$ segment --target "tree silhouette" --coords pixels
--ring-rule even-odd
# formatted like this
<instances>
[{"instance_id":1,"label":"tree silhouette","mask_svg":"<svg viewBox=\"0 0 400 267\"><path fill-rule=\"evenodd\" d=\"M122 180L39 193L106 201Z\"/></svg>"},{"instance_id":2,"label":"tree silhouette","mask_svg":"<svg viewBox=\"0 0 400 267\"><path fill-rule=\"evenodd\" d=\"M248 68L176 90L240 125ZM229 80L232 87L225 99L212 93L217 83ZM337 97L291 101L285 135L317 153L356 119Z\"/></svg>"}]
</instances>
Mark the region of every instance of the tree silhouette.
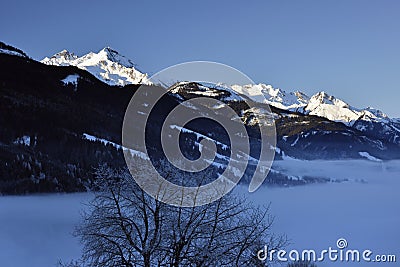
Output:
<instances>
[{"instance_id":1,"label":"tree silhouette","mask_svg":"<svg viewBox=\"0 0 400 267\"><path fill-rule=\"evenodd\" d=\"M82 264L90 266L172 266L266 266L266 264L258 260L256 254L258 250L266 244L272 248L278 248L283 246L285 242L284 238L275 236L270 233L270 228L273 220L269 213L269 207L255 207L245 199L233 194L229 194L215 202L207 205L189 208L170 206L154 199L142 191L127 171L117 171L101 165L96 172L97 181L100 189L89 205L90 209L83 214L83 222L77 229L76 233L80 238L84 246ZM137 175L147 175L139 169Z\"/></svg>"}]
</instances>

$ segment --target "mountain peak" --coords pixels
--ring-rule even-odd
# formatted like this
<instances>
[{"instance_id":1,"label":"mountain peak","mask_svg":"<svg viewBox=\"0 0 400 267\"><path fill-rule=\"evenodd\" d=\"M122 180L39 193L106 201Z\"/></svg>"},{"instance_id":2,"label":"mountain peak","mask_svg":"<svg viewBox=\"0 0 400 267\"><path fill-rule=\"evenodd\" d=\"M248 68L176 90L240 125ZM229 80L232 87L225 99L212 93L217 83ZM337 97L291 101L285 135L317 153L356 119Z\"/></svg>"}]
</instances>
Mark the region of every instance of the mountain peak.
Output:
<instances>
[{"instance_id":1,"label":"mountain peak","mask_svg":"<svg viewBox=\"0 0 400 267\"><path fill-rule=\"evenodd\" d=\"M97 55L100 57L104 57L104 59L107 59L113 62L118 63L128 68L132 68L136 67L136 64L134 62L122 55L117 51L108 46L98 52Z\"/></svg>"},{"instance_id":2,"label":"mountain peak","mask_svg":"<svg viewBox=\"0 0 400 267\"><path fill-rule=\"evenodd\" d=\"M312 96L311 99L314 100L319 101L321 103L327 102L330 101L330 102L336 98L332 96L331 96L324 91L321 91L317 93Z\"/></svg>"},{"instance_id":3,"label":"mountain peak","mask_svg":"<svg viewBox=\"0 0 400 267\"><path fill-rule=\"evenodd\" d=\"M146 74L142 73L136 69L136 64L129 59L120 54L115 50L108 46L96 53L90 52L80 57L79 57L67 50L63 50L49 58L47 57L40 62L50 65L55 65L62 66L71 65L86 70L104 82L111 85L141 84L151 84Z\"/></svg>"},{"instance_id":4,"label":"mountain peak","mask_svg":"<svg viewBox=\"0 0 400 267\"><path fill-rule=\"evenodd\" d=\"M115 50L109 46L104 47L102 50L99 51L105 51L103 52L118 54L118 51Z\"/></svg>"},{"instance_id":5,"label":"mountain peak","mask_svg":"<svg viewBox=\"0 0 400 267\"><path fill-rule=\"evenodd\" d=\"M370 112L377 117L388 119L389 117L384 113L380 110L376 109L372 107L367 107L365 110Z\"/></svg>"},{"instance_id":6,"label":"mountain peak","mask_svg":"<svg viewBox=\"0 0 400 267\"><path fill-rule=\"evenodd\" d=\"M331 105L337 106L343 108L348 108L350 107L346 102L342 101L342 100L330 95L324 91L321 91L312 96L309 102L309 104L308 108L314 109L310 107L313 106L318 106L322 104Z\"/></svg>"},{"instance_id":7,"label":"mountain peak","mask_svg":"<svg viewBox=\"0 0 400 267\"><path fill-rule=\"evenodd\" d=\"M69 51L65 49L55 54L61 54L59 55L65 54L69 54Z\"/></svg>"},{"instance_id":8,"label":"mountain peak","mask_svg":"<svg viewBox=\"0 0 400 267\"><path fill-rule=\"evenodd\" d=\"M77 58L78 58L75 54L68 51L68 50L65 49L55 54L51 57L51 59L55 59L61 63L69 60L73 60Z\"/></svg>"}]
</instances>

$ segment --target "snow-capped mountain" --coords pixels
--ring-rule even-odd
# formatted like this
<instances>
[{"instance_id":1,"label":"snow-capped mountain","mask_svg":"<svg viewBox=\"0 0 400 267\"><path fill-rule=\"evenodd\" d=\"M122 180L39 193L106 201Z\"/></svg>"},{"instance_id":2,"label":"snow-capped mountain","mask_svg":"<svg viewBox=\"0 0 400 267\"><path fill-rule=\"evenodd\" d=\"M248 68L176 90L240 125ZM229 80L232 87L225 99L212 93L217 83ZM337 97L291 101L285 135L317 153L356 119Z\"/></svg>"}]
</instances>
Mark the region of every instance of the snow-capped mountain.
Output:
<instances>
[{"instance_id":1,"label":"snow-capped mountain","mask_svg":"<svg viewBox=\"0 0 400 267\"><path fill-rule=\"evenodd\" d=\"M396 143L400 142L399 137L400 139L399 121L395 119L391 119L381 111L370 107L362 109L356 108L350 105L344 101L333 96L329 95L325 92L319 92L310 97L303 93L297 91L288 93L283 90L264 84L258 84L254 85L232 85L231 88L237 92L246 95L254 101L267 104L284 110L322 117L331 121L340 122L347 126L355 128L361 131L377 131L389 137Z\"/></svg>"},{"instance_id":2,"label":"snow-capped mountain","mask_svg":"<svg viewBox=\"0 0 400 267\"><path fill-rule=\"evenodd\" d=\"M319 92L310 97L303 93L298 91L288 93L278 88L273 88L271 85L261 84L255 85L246 85L242 86L238 85L233 85L232 88L239 93L246 95L254 101L268 104L278 108L290 111L299 112L306 114L320 116L328 119L332 121L341 122L348 126L352 126L358 120L386 122L391 119L382 112L373 108L359 109L351 106L342 100L330 95L325 92Z\"/></svg>"},{"instance_id":3,"label":"snow-capped mountain","mask_svg":"<svg viewBox=\"0 0 400 267\"><path fill-rule=\"evenodd\" d=\"M102 81L110 85L118 85L122 86L128 84L150 84L147 74L145 74L136 69L136 65L132 61L128 59L109 47L106 47L97 53L91 52L80 57L66 50L57 53L49 58L47 57L40 61L48 65L65 66L71 65L86 70Z\"/></svg>"}]
</instances>

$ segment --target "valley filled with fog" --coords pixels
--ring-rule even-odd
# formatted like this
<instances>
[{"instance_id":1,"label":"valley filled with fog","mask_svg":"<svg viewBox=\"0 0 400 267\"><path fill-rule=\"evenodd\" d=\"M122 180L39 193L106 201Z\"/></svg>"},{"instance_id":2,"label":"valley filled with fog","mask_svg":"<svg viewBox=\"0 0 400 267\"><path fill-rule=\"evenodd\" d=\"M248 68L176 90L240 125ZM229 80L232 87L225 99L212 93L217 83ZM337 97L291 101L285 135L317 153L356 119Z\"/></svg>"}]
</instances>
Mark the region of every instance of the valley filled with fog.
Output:
<instances>
[{"instance_id":1,"label":"valley filled with fog","mask_svg":"<svg viewBox=\"0 0 400 267\"><path fill-rule=\"evenodd\" d=\"M348 249L371 250L376 254L398 254L398 241L400 237L400 220L398 213L400 206L400 161L377 162L364 160L323 161L303 161L291 159L275 162L274 166L283 172L295 176L308 176L330 178L331 182L288 187L271 187L263 186L253 193L248 193L246 186L240 185L235 189L235 193L244 194L256 204L263 205L271 204L271 213L275 218L272 230L275 234L286 234L290 243L285 249L289 252L292 248L297 250L312 249L319 251L331 247L335 249L337 239L344 238L348 241ZM20 196L4 196L0 198L0 257L4 266L55 266L60 259L64 262L79 258L81 246L78 239L72 236L75 226L80 222L80 212L86 208L85 204L93 197L93 193L75 193L73 194L55 194ZM318 263L318 266L349 266L351 263L335 262ZM395 266L395 263L368 263L369 266ZM365 266L363 262L354 264L354 266Z\"/></svg>"}]
</instances>

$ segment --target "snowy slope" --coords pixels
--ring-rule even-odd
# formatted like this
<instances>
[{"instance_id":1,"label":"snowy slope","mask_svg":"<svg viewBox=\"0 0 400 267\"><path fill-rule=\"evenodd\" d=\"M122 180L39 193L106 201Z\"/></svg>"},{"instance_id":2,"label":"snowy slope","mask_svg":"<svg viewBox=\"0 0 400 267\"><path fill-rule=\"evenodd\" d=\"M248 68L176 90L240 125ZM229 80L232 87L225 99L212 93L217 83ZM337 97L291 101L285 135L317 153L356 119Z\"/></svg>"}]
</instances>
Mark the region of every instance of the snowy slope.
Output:
<instances>
[{"instance_id":1,"label":"snowy slope","mask_svg":"<svg viewBox=\"0 0 400 267\"><path fill-rule=\"evenodd\" d=\"M350 126L364 114L363 111L354 108L350 106L345 102L332 96L331 96L324 92L319 92L310 98L310 100L305 108L305 112L309 114L327 118L329 120L342 122L349 126Z\"/></svg>"},{"instance_id":2,"label":"snowy slope","mask_svg":"<svg viewBox=\"0 0 400 267\"><path fill-rule=\"evenodd\" d=\"M0 48L0 53L2 53L6 54L19 56L24 57L26 57L26 55L24 55L16 51L8 50L9 49L4 49Z\"/></svg>"},{"instance_id":3,"label":"snowy slope","mask_svg":"<svg viewBox=\"0 0 400 267\"><path fill-rule=\"evenodd\" d=\"M106 47L97 53L91 52L80 57L66 50L57 53L50 58L46 57L41 62L49 65L66 66L71 65L86 70L99 79L111 85L141 84L151 84L146 74L142 73L136 69L136 65L132 61L128 59L109 47Z\"/></svg>"},{"instance_id":4,"label":"snowy slope","mask_svg":"<svg viewBox=\"0 0 400 267\"><path fill-rule=\"evenodd\" d=\"M2 42L0 42L0 54L5 54L28 58L28 56L21 50L10 45L8 45Z\"/></svg>"}]
</instances>

